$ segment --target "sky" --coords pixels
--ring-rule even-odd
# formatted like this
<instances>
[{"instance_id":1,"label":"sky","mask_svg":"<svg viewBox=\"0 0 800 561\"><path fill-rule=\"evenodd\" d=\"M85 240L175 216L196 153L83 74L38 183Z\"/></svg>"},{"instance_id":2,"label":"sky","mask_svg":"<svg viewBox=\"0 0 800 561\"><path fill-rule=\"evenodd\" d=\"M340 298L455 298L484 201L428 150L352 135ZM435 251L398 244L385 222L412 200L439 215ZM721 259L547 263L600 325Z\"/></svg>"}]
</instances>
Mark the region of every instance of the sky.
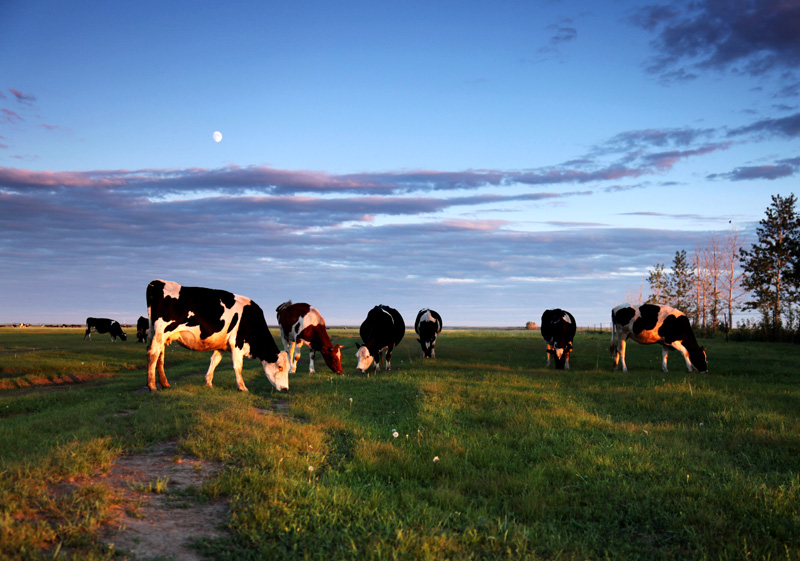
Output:
<instances>
[{"instance_id":1,"label":"sky","mask_svg":"<svg viewBox=\"0 0 800 561\"><path fill-rule=\"evenodd\" d=\"M739 231L747 247L756 241L755 229L775 195L793 193L800 177L800 0L597 1L275 2L4 0L0 5L0 323L83 323L88 315L131 323L146 313L145 288L153 278L226 290L255 299L274 328L274 309L287 299L317 306L329 325L358 325L377 303L396 307L411 325L419 308L436 308L447 326L522 326L555 306L571 311L581 326L608 325L611 308L644 289L649 268L707 244L710 236Z\"/></svg>"}]
</instances>

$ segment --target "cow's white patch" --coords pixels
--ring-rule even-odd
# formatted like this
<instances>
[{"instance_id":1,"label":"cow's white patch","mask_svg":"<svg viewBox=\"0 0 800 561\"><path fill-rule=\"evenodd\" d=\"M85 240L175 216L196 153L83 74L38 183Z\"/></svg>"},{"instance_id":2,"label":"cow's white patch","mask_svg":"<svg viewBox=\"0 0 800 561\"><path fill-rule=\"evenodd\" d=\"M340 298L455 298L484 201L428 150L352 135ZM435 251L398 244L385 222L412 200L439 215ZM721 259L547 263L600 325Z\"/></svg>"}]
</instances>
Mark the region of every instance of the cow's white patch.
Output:
<instances>
[{"instance_id":1,"label":"cow's white patch","mask_svg":"<svg viewBox=\"0 0 800 561\"><path fill-rule=\"evenodd\" d=\"M163 293L165 298L169 297L177 299L180 297L181 285L175 282L171 281L162 281L166 284L164 286Z\"/></svg>"}]
</instances>

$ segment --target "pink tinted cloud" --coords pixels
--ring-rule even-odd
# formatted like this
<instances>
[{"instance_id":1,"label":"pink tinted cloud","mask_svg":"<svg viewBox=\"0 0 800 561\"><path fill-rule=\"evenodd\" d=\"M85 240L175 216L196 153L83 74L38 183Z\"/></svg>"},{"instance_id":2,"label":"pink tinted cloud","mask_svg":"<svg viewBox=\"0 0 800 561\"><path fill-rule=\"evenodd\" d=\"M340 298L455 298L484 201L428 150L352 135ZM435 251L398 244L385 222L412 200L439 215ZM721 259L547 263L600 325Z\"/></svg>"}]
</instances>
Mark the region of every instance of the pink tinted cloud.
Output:
<instances>
[{"instance_id":1,"label":"pink tinted cloud","mask_svg":"<svg viewBox=\"0 0 800 561\"><path fill-rule=\"evenodd\" d=\"M35 103L37 99L34 95L30 94L26 94L18 90L9 87L9 91L14 95L18 102L24 105L31 106Z\"/></svg>"},{"instance_id":2,"label":"pink tinted cloud","mask_svg":"<svg viewBox=\"0 0 800 561\"><path fill-rule=\"evenodd\" d=\"M18 122L24 120L20 115L13 111L5 108L0 110L3 113L0 116L0 122L10 123L9 124Z\"/></svg>"}]
</instances>

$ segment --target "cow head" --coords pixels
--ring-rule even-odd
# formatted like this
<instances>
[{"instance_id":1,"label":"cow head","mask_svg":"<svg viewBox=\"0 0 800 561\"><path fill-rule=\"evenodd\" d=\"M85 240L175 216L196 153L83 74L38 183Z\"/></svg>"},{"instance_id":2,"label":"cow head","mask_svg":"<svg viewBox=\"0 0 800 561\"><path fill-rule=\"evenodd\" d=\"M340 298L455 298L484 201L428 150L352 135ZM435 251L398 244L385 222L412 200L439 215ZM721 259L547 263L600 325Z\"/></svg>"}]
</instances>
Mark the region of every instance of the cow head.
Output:
<instances>
[{"instance_id":1,"label":"cow head","mask_svg":"<svg viewBox=\"0 0 800 561\"><path fill-rule=\"evenodd\" d=\"M558 370L564 370L566 362L569 357L569 355L573 348L572 342L568 342L564 347L557 347L557 346L552 349L548 349L547 352L554 357L555 363L555 368Z\"/></svg>"},{"instance_id":2,"label":"cow head","mask_svg":"<svg viewBox=\"0 0 800 561\"><path fill-rule=\"evenodd\" d=\"M289 387L289 371L290 369L288 355L286 351L281 351L278 355L276 363L270 363L266 361L262 361L265 373L270 382L277 391L286 391Z\"/></svg>"},{"instance_id":3,"label":"cow head","mask_svg":"<svg viewBox=\"0 0 800 561\"><path fill-rule=\"evenodd\" d=\"M325 362L330 369L336 374L343 374L344 372L341 363L342 354L341 351L344 345L335 345L331 347L323 347L321 351Z\"/></svg>"},{"instance_id":4,"label":"cow head","mask_svg":"<svg viewBox=\"0 0 800 561\"><path fill-rule=\"evenodd\" d=\"M689 355L690 361L692 365L698 372L704 373L708 372L707 357L704 347L697 347L689 350Z\"/></svg>"},{"instance_id":5,"label":"cow head","mask_svg":"<svg viewBox=\"0 0 800 561\"><path fill-rule=\"evenodd\" d=\"M366 346L356 343L357 351L356 355L358 362L356 368L361 371L364 372L371 366L374 360Z\"/></svg>"}]
</instances>

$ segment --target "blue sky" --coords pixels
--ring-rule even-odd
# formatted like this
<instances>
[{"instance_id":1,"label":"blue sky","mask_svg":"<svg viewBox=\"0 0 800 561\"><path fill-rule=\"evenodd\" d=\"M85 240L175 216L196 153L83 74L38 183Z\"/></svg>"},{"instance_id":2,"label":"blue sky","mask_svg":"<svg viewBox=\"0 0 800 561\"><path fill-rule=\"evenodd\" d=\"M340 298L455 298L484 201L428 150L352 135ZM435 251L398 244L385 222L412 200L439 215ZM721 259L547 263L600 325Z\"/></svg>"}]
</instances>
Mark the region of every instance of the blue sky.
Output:
<instances>
[{"instance_id":1,"label":"blue sky","mask_svg":"<svg viewBox=\"0 0 800 561\"><path fill-rule=\"evenodd\" d=\"M650 266L671 261L675 251L706 245L709 236L738 229L749 246L773 194L791 194L800 175L800 1L413 2L82 2L9 0L0 9L0 322L82 322L86 316L107 316L128 323L145 314L144 287L155 278L230 290L256 299L274 326L274 308L286 299L311 302L331 324L358 324L376 303L396 307L409 323L422 306L439 310L446 325L522 325L552 307L568 308L582 325L607 324L611 308L641 287Z\"/></svg>"}]
</instances>

